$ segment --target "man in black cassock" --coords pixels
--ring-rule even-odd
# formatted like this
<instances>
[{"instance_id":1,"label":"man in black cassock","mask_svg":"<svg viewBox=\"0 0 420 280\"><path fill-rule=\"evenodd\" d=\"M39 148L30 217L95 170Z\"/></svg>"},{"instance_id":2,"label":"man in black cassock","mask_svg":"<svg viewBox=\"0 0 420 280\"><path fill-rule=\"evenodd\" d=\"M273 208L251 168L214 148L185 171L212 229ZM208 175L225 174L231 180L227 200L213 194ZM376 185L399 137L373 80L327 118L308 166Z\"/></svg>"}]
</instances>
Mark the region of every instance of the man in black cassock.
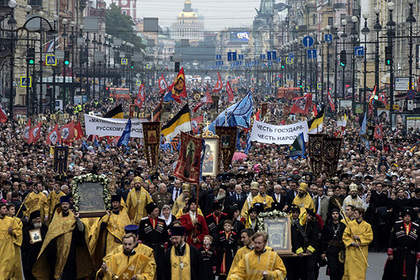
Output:
<instances>
[{"instance_id":1,"label":"man in black cassock","mask_svg":"<svg viewBox=\"0 0 420 280\"><path fill-rule=\"evenodd\" d=\"M21 248L23 268L24 274L26 280L37 280L32 274L32 268L37 258L40 251L47 232L47 226L42 223L41 218L41 214L38 209L30 214L30 217L28 223L24 225L23 230L23 239ZM39 229L41 234L41 241L33 243L31 240L29 231Z\"/></svg>"},{"instance_id":2,"label":"man in black cassock","mask_svg":"<svg viewBox=\"0 0 420 280\"><path fill-rule=\"evenodd\" d=\"M390 240L390 245L388 249L388 259L393 261L393 279L398 280L402 279L409 280L415 280L416 263L420 258L420 239L418 236L420 229L419 225L411 220L416 217L416 215L410 206L401 211L402 220L395 222L394 228Z\"/></svg>"},{"instance_id":3,"label":"man in black cassock","mask_svg":"<svg viewBox=\"0 0 420 280\"><path fill-rule=\"evenodd\" d=\"M206 274L204 273L205 269L201 255L195 247L190 245L185 242L185 227L179 226L175 226L171 228L171 241L173 245L165 254L164 265L164 269L162 277L163 280L181 279L184 280L208 280Z\"/></svg>"}]
</instances>

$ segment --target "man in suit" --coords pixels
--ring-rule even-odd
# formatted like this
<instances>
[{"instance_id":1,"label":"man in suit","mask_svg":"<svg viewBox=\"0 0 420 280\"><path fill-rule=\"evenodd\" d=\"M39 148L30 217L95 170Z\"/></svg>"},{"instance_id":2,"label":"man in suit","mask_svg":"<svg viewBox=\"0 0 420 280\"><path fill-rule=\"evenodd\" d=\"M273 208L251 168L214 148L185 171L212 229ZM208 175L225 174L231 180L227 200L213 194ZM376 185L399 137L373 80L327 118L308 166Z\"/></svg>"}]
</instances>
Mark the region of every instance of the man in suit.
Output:
<instances>
[{"instance_id":1,"label":"man in suit","mask_svg":"<svg viewBox=\"0 0 420 280\"><path fill-rule=\"evenodd\" d=\"M274 202L272 205L272 209L275 210L282 211L286 212L288 208L288 204L287 199L285 195L281 194L282 188L279 184L276 184L274 187L274 192L272 196Z\"/></svg>"},{"instance_id":2,"label":"man in suit","mask_svg":"<svg viewBox=\"0 0 420 280\"><path fill-rule=\"evenodd\" d=\"M327 218L329 210L330 198L331 197L326 196L324 190L325 189L321 186L322 187L317 187L317 191L316 195L313 196L313 200L315 205L316 214L320 215L324 221L325 223Z\"/></svg>"},{"instance_id":3,"label":"man in suit","mask_svg":"<svg viewBox=\"0 0 420 280\"><path fill-rule=\"evenodd\" d=\"M181 195L182 191L181 182L180 180L175 180L174 185L174 186L169 187L167 191L168 192L172 195L172 201L175 202L177 198Z\"/></svg>"},{"instance_id":4,"label":"man in suit","mask_svg":"<svg viewBox=\"0 0 420 280\"><path fill-rule=\"evenodd\" d=\"M239 209L242 209L244 202L245 204L246 196L242 194L242 189L241 185L236 185L234 189L234 194L230 196L229 196L226 202L229 205L237 204Z\"/></svg>"},{"instance_id":5,"label":"man in suit","mask_svg":"<svg viewBox=\"0 0 420 280\"><path fill-rule=\"evenodd\" d=\"M294 180L290 180L292 181L289 181L289 189L286 194L287 201L289 205L291 205L295 197L297 196L298 182Z\"/></svg>"}]
</instances>

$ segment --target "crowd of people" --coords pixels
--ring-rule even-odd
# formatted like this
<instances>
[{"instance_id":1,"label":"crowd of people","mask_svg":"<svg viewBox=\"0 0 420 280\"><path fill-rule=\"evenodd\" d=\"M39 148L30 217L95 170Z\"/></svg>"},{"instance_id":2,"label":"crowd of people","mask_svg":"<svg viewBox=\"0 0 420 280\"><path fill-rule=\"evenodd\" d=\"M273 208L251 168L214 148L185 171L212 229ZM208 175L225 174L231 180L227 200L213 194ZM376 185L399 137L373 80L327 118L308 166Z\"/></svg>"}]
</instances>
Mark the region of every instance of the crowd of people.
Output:
<instances>
[{"instance_id":1,"label":"crowd of people","mask_svg":"<svg viewBox=\"0 0 420 280\"><path fill-rule=\"evenodd\" d=\"M41 139L29 145L22 136L26 122L4 122L0 136L0 273L7 279L222 279L318 279L320 267L327 265L327 273L331 279L365 279L369 251L387 252L386 275L392 279L414 279L416 275L416 264L420 257L417 220L420 207L420 151L418 147L418 131L408 131L404 125L399 123L392 129L388 122L371 116L370 125L383 121L383 140L371 140L369 148L359 140L361 118L346 108L338 112L327 111L323 133L331 135L340 129L335 122L340 116L347 115L348 119L336 176L329 178L324 174L317 178L312 174L309 158L289 158L289 147L254 143L246 158L234 161L226 172L202 178L199 186L186 183L172 175L179 155L177 148L162 149L159 164L155 169L147 165L140 139L132 139L126 148L119 148L110 144L106 137L94 142L86 136L70 144L67 174L58 177L53 171L53 158L45 138L61 119L45 115ZM87 174L106 175L109 179L111 206L102 217L86 217L74 210L73 177ZM291 253L279 256L268 245L269 236L265 233L261 220L262 212L283 212L290 216ZM259 93L257 89L254 93L254 114L263 102L268 102L268 112L264 121L275 124L292 122L285 113L286 103ZM102 115L117 104L103 101L84 104L82 112ZM146 117L160 101L159 93L150 93L141 112ZM194 116L204 115L205 121L214 117L212 104L208 104L198 110ZM176 114L182 105L172 102L163 106L170 116ZM241 149L245 149L248 132L242 129L239 135ZM229 104L222 95L217 107L226 108ZM238 88L237 101L246 94L246 88ZM128 103L122 105L128 112Z\"/></svg>"}]
</instances>

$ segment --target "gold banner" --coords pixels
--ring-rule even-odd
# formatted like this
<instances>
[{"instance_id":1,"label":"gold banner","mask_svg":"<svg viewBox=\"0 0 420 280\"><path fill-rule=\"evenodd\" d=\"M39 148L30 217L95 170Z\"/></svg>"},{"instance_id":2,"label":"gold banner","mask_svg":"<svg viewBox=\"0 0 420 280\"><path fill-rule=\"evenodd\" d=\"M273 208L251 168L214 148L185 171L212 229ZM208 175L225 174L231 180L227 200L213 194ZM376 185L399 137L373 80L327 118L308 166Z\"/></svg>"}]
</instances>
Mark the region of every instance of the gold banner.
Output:
<instances>
[{"instance_id":1,"label":"gold banner","mask_svg":"<svg viewBox=\"0 0 420 280\"><path fill-rule=\"evenodd\" d=\"M160 122L144 122L143 124L144 146L145 150L146 160L148 164L151 168L158 166L160 142L161 127Z\"/></svg>"},{"instance_id":2,"label":"gold banner","mask_svg":"<svg viewBox=\"0 0 420 280\"><path fill-rule=\"evenodd\" d=\"M216 133L219 137L219 144L220 154L222 158L223 165L224 171L228 171L229 169L229 165L231 164L234 153L236 149L237 133L238 129L237 127L217 126L216 127Z\"/></svg>"}]
</instances>

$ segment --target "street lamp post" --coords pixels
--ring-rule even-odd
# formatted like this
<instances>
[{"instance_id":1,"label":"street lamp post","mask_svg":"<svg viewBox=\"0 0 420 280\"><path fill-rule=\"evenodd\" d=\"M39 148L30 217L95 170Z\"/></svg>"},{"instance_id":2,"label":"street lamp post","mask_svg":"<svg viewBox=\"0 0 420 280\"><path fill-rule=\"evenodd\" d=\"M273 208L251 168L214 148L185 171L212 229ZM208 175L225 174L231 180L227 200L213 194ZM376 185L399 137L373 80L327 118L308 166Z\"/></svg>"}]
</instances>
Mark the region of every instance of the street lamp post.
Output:
<instances>
[{"instance_id":1,"label":"street lamp post","mask_svg":"<svg viewBox=\"0 0 420 280\"><path fill-rule=\"evenodd\" d=\"M374 11L376 15L376 22L373 28L376 32L375 52L375 85L377 90L379 90L379 44L379 32L381 31L382 27L380 23L379 16L381 10L382 9L378 6L374 8Z\"/></svg>"},{"instance_id":2,"label":"street lamp post","mask_svg":"<svg viewBox=\"0 0 420 280\"><path fill-rule=\"evenodd\" d=\"M8 4L8 5L12 10L11 17L8 21L8 25L10 26L12 31L11 34L11 38L10 42L11 46L11 51L12 55L10 59L10 97L9 112L10 120L12 124L12 130L14 131L15 128L13 112L13 108L15 95L14 82L14 58L16 43L15 39L16 40L15 36L16 36L14 29L15 28L17 23L15 18L14 17L14 9L16 8L17 4L15 0L10 0ZM29 88L29 77L27 77L27 85Z\"/></svg>"},{"instance_id":3,"label":"street lamp post","mask_svg":"<svg viewBox=\"0 0 420 280\"><path fill-rule=\"evenodd\" d=\"M334 65L334 93L335 105L337 109L338 107L338 95L337 84L338 62L337 56L338 52L338 39L339 41L338 30L339 26L338 24L334 24L333 28L332 28L334 36L335 45L334 56L334 61L333 59Z\"/></svg>"},{"instance_id":4,"label":"street lamp post","mask_svg":"<svg viewBox=\"0 0 420 280\"><path fill-rule=\"evenodd\" d=\"M30 115L30 103L31 105L30 98L30 88L28 85L26 88L26 96L27 114L28 118ZM26 73L27 81L29 81L30 71L30 65L28 59L26 61ZM32 7L29 5L27 5L25 9L27 15L29 15L32 11ZM26 45L28 51L29 49L29 33L27 30Z\"/></svg>"},{"instance_id":5,"label":"street lamp post","mask_svg":"<svg viewBox=\"0 0 420 280\"><path fill-rule=\"evenodd\" d=\"M415 0L407 0L408 3L410 8L409 9L409 15L406 20L407 23L409 23L409 53L408 57L409 61L409 90L413 90L414 89L413 84L413 71L412 67L413 59L413 25L416 21L415 17L413 15L413 5L415 2ZM406 100L407 112L408 110L408 97Z\"/></svg>"},{"instance_id":6,"label":"street lamp post","mask_svg":"<svg viewBox=\"0 0 420 280\"><path fill-rule=\"evenodd\" d=\"M356 29L358 20L358 17L356 16L352 16L351 20L353 24L353 27L351 31L352 43L353 48L352 53L352 101L353 105L352 107L354 113L356 99L355 96L356 89L355 88L355 71L356 73L355 64L356 60L355 49L358 37L358 33ZM359 100L360 102L360 97Z\"/></svg>"},{"instance_id":7,"label":"street lamp post","mask_svg":"<svg viewBox=\"0 0 420 280\"><path fill-rule=\"evenodd\" d=\"M343 50L345 50L345 40L347 36L346 31L347 20L343 18L341 22L343 27L343 32L341 36L341 37L343 40ZM345 97L345 64L342 68L342 99L346 98ZM354 107L352 104L352 109L354 109ZM353 112L355 111L353 110L352 110Z\"/></svg>"},{"instance_id":8,"label":"street lamp post","mask_svg":"<svg viewBox=\"0 0 420 280\"><path fill-rule=\"evenodd\" d=\"M388 47L391 55L390 66L390 98L390 124L392 128L392 116L394 101L394 80L393 59L393 37L395 37L395 23L393 20L392 13L395 7L395 6L394 2L388 2L387 5L389 12L389 20L386 25L387 25L387 27Z\"/></svg>"},{"instance_id":9,"label":"street lamp post","mask_svg":"<svg viewBox=\"0 0 420 280\"><path fill-rule=\"evenodd\" d=\"M71 90L70 103L73 107L74 105L75 87L75 81L74 77L75 73L74 74L75 67L74 52L74 48L76 40L76 37L74 31L75 23L73 20L70 24L71 28L70 43L71 41L71 70L72 78L71 76L72 83Z\"/></svg>"},{"instance_id":10,"label":"street lamp post","mask_svg":"<svg viewBox=\"0 0 420 280\"><path fill-rule=\"evenodd\" d=\"M327 96L329 91L330 85L330 52L329 53L330 46L330 42L327 42ZM332 26L328 25L326 27L327 33L330 33L331 27ZM335 102L337 102L337 100L335 97ZM322 101L324 101L324 98L322 98ZM328 100L328 95L327 98ZM336 95L335 96L336 98Z\"/></svg>"},{"instance_id":11,"label":"street lamp post","mask_svg":"<svg viewBox=\"0 0 420 280\"><path fill-rule=\"evenodd\" d=\"M363 29L361 31L364 36L364 77L363 94L363 98L364 112L366 115L367 111L366 95L367 85L366 79L367 73L367 35L369 34L370 30L367 25L367 22L369 15L368 13L365 13L362 15L364 19L365 20Z\"/></svg>"},{"instance_id":12,"label":"street lamp post","mask_svg":"<svg viewBox=\"0 0 420 280\"><path fill-rule=\"evenodd\" d=\"M321 87L320 96L319 96L317 101L323 103L323 96L325 88L324 83L325 78L324 75L324 47L325 39L324 41L325 35L323 27L321 30L321 73ZM329 74L329 65L327 61L327 78ZM329 32L329 25L327 25L325 29L328 34ZM327 55L327 60L329 56L329 52ZM328 81L326 82L329 82L329 78ZM328 44L327 47L328 48ZM328 53L328 49L327 50Z\"/></svg>"},{"instance_id":13,"label":"street lamp post","mask_svg":"<svg viewBox=\"0 0 420 280\"><path fill-rule=\"evenodd\" d=\"M53 66L53 79L52 84L53 82L53 87L52 92L50 98L50 113L54 113L55 109L56 88L56 67L58 66ZM59 17L56 15L54 15L53 18L54 26L54 30L56 30L57 29ZM53 51L55 55L56 43L56 33L54 33L53 41L54 39L53 47Z\"/></svg>"},{"instance_id":14,"label":"street lamp post","mask_svg":"<svg viewBox=\"0 0 420 280\"><path fill-rule=\"evenodd\" d=\"M63 77L62 81L63 85L63 109L65 112L67 105L66 80L66 74L67 76L66 69L66 65L67 64L63 63ZM66 28L68 21L66 18L62 19L63 29L63 35L62 33L63 41L63 46L64 54L66 51L66 40L68 36L66 32Z\"/></svg>"}]
</instances>

